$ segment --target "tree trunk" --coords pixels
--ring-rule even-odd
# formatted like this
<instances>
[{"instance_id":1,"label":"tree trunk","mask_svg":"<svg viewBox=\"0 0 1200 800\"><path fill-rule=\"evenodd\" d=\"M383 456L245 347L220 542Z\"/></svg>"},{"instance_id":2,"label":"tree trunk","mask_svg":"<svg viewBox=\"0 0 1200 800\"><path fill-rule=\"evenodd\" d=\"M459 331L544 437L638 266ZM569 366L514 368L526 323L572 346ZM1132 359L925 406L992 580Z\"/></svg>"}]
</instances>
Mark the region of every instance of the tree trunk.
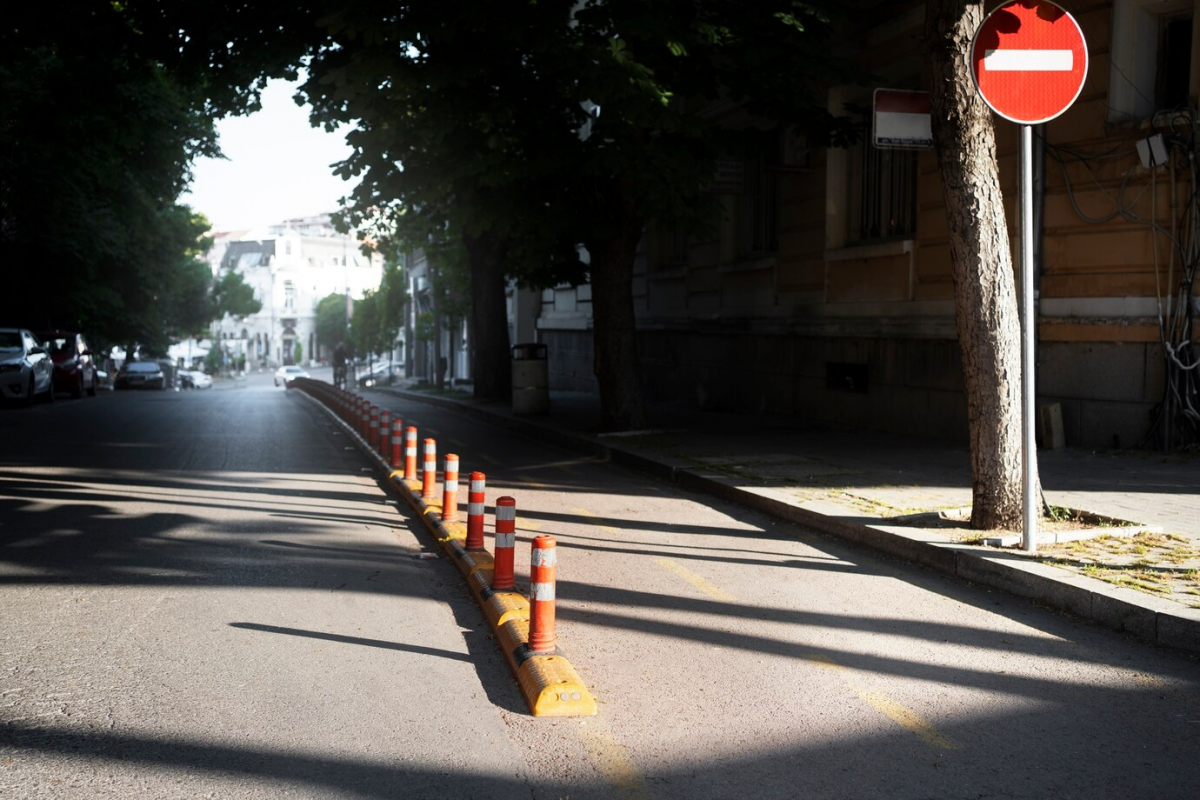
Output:
<instances>
[{"instance_id":1,"label":"tree trunk","mask_svg":"<svg viewBox=\"0 0 1200 800\"><path fill-rule=\"evenodd\" d=\"M432 372L433 384L438 391L444 390L443 380L440 365L443 351L442 344L442 333L443 329L442 316L441 287L435 284L431 293L432 329Z\"/></svg>"},{"instance_id":2,"label":"tree trunk","mask_svg":"<svg viewBox=\"0 0 1200 800\"><path fill-rule=\"evenodd\" d=\"M473 395L476 399L502 400L511 401L511 358L508 333L505 278L502 266L505 241L502 235L494 231L488 231L476 237L463 233L463 241L468 253L470 268L471 314L470 320L471 358L472 377L474 382Z\"/></svg>"},{"instance_id":3,"label":"tree trunk","mask_svg":"<svg viewBox=\"0 0 1200 800\"><path fill-rule=\"evenodd\" d=\"M949 227L957 329L962 358L967 399L972 471L972 527L978 529L1022 529L1022 458L1020 330L1013 264L999 180L991 112L975 90L968 60L971 37L983 19L983 3L960 0L929 0L926 4L925 36L933 81L932 114L934 146L941 173ZM1029 454L1040 508L1041 502L1040 482L1036 478L1036 453Z\"/></svg>"},{"instance_id":4,"label":"tree trunk","mask_svg":"<svg viewBox=\"0 0 1200 800\"><path fill-rule=\"evenodd\" d=\"M601 429L607 431L639 430L646 427L646 415L637 369L636 324L632 296L633 265L643 226L643 221L631 212L603 228L609 236L588 244L592 292L593 322L594 372L597 378L601 403ZM609 204L609 211L622 205L622 199L618 198Z\"/></svg>"}]
</instances>

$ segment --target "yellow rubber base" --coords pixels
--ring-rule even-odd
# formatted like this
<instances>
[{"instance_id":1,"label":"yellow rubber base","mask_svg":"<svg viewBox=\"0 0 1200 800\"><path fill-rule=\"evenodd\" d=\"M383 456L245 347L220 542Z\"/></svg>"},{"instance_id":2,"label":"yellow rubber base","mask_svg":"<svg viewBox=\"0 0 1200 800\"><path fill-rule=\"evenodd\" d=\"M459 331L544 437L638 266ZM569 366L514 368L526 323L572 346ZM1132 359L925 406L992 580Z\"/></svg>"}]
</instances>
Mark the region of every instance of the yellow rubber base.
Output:
<instances>
[{"instance_id":1,"label":"yellow rubber base","mask_svg":"<svg viewBox=\"0 0 1200 800\"><path fill-rule=\"evenodd\" d=\"M440 498L421 498L422 482L404 480L402 471L391 471L389 477L462 573L495 632L498 643L534 716L591 716L597 713L596 701L568 660L559 653L540 655L530 654L527 649L530 608L528 598L516 591L491 592L490 585L493 577L494 561L492 554L485 551L464 551L463 546L466 536L466 522L442 522Z\"/></svg>"},{"instance_id":2,"label":"yellow rubber base","mask_svg":"<svg viewBox=\"0 0 1200 800\"><path fill-rule=\"evenodd\" d=\"M485 569L489 571L493 569L494 563L492 554L485 551L465 551L461 557L456 559L456 564L461 572L466 576L470 576L474 572Z\"/></svg>"},{"instance_id":3,"label":"yellow rubber base","mask_svg":"<svg viewBox=\"0 0 1200 800\"><path fill-rule=\"evenodd\" d=\"M528 657L517 669L517 676L520 687L534 716L590 716L597 714L597 703L574 669L564 657L555 655L540 656L536 655Z\"/></svg>"},{"instance_id":4,"label":"yellow rubber base","mask_svg":"<svg viewBox=\"0 0 1200 800\"><path fill-rule=\"evenodd\" d=\"M512 619L519 619L528 620L530 611L529 601L518 592L496 592L487 597L481 603L483 610L495 629Z\"/></svg>"}]
</instances>

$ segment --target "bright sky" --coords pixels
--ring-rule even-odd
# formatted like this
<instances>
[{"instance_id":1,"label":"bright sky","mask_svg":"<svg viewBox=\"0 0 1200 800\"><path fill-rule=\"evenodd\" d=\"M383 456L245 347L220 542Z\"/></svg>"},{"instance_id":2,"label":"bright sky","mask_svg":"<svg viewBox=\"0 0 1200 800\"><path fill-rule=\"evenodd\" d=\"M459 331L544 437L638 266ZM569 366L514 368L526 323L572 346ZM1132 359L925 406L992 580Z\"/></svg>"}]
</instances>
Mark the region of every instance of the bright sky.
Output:
<instances>
[{"instance_id":1,"label":"bright sky","mask_svg":"<svg viewBox=\"0 0 1200 800\"><path fill-rule=\"evenodd\" d=\"M335 211L339 206L338 199L349 192L353 185L334 176L329 166L350 154L342 133L328 133L309 125L307 107L298 107L292 99L295 84L272 80L263 93L262 111L250 116L223 119L217 123L221 147L227 159L201 159L193 166L194 178L191 189L180 201L207 216L215 231L240 230L278 222L284 219Z\"/></svg>"}]
</instances>

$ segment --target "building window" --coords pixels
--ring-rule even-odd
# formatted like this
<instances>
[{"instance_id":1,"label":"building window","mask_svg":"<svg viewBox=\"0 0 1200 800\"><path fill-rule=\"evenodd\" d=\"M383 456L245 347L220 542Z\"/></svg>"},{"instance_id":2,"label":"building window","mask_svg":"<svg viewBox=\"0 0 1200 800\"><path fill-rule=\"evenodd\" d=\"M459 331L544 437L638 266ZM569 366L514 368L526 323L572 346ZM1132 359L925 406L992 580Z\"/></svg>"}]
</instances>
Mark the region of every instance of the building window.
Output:
<instances>
[{"instance_id":1,"label":"building window","mask_svg":"<svg viewBox=\"0 0 1200 800\"><path fill-rule=\"evenodd\" d=\"M1190 87L1193 13L1193 0L1115 0L1113 4L1110 81L1108 117L1110 121L1146 119L1157 112L1187 104Z\"/></svg>"},{"instance_id":2,"label":"building window","mask_svg":"<svg viewBox=\"0 0 1200 800\"><path fill-rule=\"evenodd\" d=\"M665 227L654 224L654 251L651 263L658 269L674 269L688 265L690 253L690 238L685 228L681 226Z\"/></svg>"},{"instance_id":3,"label":"building window","mask_svg":"<svg viewBox=\"0 0 1200 800\"><path fill-rule=\"evenodd\" d=\"M917 174L917 154L914 150L877 148L869 140L869 133L865 129L847 162L848 169L847 182L850 189L847 240L848 244L860 244L874 241L910 238L915 234Z\"/></svg>"},{"instance_id":4,"label":"building window","mask_svg":"<svg viewBox=\"0 0 1200 800\"><path fill-rule=\"evenodd\" d=\"M919 151L905 148L878 148L873 144L872 129L873 106L872 94L859 87L838 87L830 91L830 112L857 120L857 137L852 145L828 148L826 155L826 191L825 246L828 254L846 248L914 239L916 233L918 168ZM888 82L894 87L906 89L919 85L917 78L898 68Z\"/></svg>"},{"instance_id":5,"label":"building window","mask_svg":"<svg viewBox=\"0 0 1200 800\"><path fill-rule=\"evenodd\" d=\"M1159 108L1168 109L1183 106L1188 103L1188 93L1193 41L1193 19L1191 15L1181 15L1166 18L1162 21L1160 41L1160 67L1156 84L1156 97Z\"/></svg>"},{"instance_id":6,"label":"building window","mask_svg":"<svg viewBox=\"0 0 1200 800\"><path fill-rule=\"evenodd\" d=\"M286 281L284 285L284 290L285 296L284 307L287 309L293 309L295 306L295 289L292 281Z\"/></svg>"},{"instance_id":7,"label":"building window","mask_svg":"<svg viewBox=\"0 0 1200 800\"><path fill-rule=\"evenodd\" d=\"M737 197L733 212L737 251L740 257L756 257L776 252L778 248L778 194L779 138L776 132L756 134L752 137L749 150L744 157L744 189Z\"/></svg>"}]
</instances>

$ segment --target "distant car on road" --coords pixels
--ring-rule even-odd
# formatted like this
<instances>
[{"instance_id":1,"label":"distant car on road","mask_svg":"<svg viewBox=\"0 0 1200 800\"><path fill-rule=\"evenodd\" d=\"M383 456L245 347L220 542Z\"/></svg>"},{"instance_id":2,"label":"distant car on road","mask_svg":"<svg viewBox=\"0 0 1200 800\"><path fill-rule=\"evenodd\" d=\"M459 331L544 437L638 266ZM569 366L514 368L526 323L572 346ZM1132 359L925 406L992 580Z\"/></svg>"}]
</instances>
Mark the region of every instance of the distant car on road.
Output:
<instances>
[{"instance_id":1,"label":"distant car on road","mask_svg":"<svg viewBox=\"0 0 1200 800\"><path fill-rule=\"evenodd\" d=\"M92 357L93 353L80 333L64 331L38 332L37 336L49 351L54 365L54 385L56 391L69 392L73 397L81 398L86 390L88 396L95 396L98 382L97 369Z\"/></svg>"},{"instance_id":2,"label":"distant car on road","mask_svg":"<svg viewBox=\"0 0 1200 800\"><path fill-rule=\"evenodd\" d=\"M181 370L179 373L180 387L184 389L206 389L212 387L212 378L204 372L197 370Z\"/></svg>"},{"instance_id":3,"label":"distant car on road","mask_svg":"<svg viewBox=\"0 0 1200 800\"><path fill-rule=\"evenodd\" d=\"M30 330L18 328L0 328L0 394L4 399L16 401L26 406L32 405L36 396L43 395L47 402L54 402L54 366L50 354Z\"/></svg>"},{"instance_id":4,"label":"distant car on road","mask_svg":"<svg viewBox=\"0 0 1200 800\"><path fill-rule=\"evenodd\" d=\"M274 373L274 382L275 386L285 385L297 378L311 378L310 374L299 366L282 366Z\"/></svg>"},{"instance_id":5,"label":"distant car on road","mask_svg":"<svg viewBox=\"0 0 1200 800\"><path fill-rule=\"evenodd\" d=\"M165 375L160 365L153 361L126 361L117 374L114 383L116 389L125 389L142 388L163 390L167 388Z\"/></svg>"}]
</instances>

